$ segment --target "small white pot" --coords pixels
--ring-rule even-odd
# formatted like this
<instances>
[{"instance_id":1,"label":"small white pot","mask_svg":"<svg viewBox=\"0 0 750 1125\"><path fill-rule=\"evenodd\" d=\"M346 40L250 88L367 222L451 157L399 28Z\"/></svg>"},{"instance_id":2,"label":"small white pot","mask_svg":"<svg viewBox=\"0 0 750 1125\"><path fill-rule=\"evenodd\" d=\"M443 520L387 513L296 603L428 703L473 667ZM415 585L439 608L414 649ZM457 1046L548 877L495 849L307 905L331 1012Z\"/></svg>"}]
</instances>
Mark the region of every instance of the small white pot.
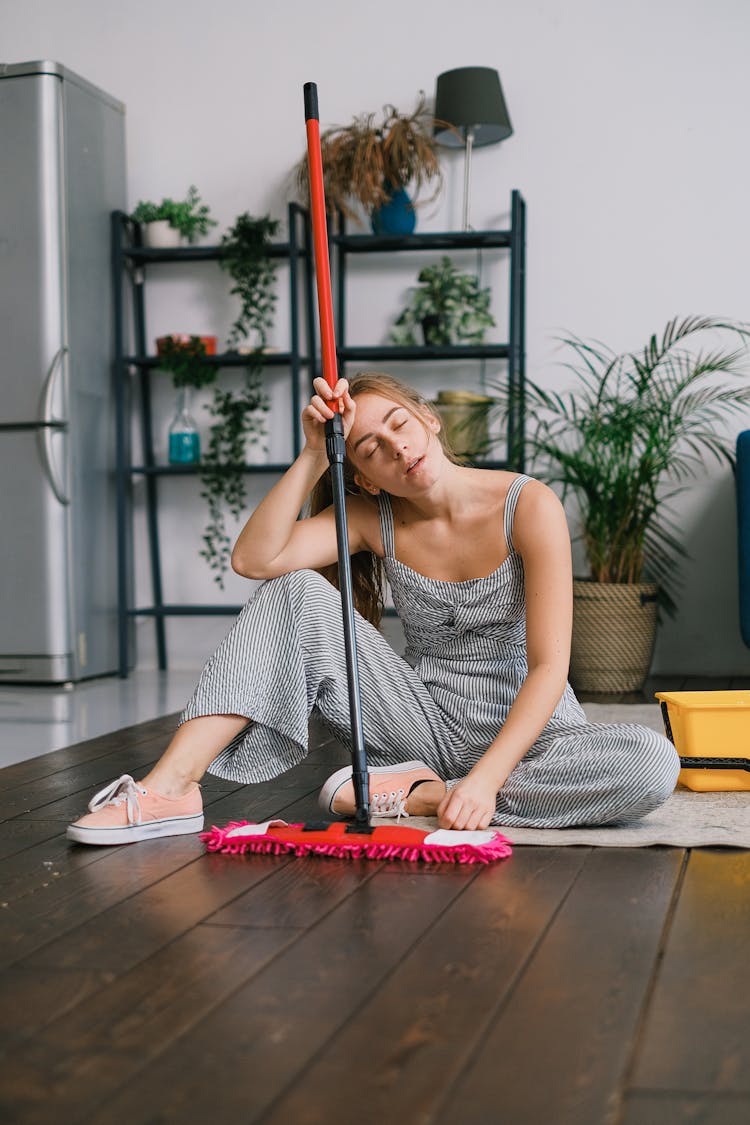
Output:
<instances>
[{"instance_id":1,"label":"small white pot","mask_svg":"<svg viewBox=\"0 0 750 1125\"><path fill-rule=\"evenodd\" d=\"M182 237L180 231L174 227L166 220L161 220L145 224L142 229L143 245L149 248L161 249L176 248L181 245Z\"/></svg>"}]
</instances>

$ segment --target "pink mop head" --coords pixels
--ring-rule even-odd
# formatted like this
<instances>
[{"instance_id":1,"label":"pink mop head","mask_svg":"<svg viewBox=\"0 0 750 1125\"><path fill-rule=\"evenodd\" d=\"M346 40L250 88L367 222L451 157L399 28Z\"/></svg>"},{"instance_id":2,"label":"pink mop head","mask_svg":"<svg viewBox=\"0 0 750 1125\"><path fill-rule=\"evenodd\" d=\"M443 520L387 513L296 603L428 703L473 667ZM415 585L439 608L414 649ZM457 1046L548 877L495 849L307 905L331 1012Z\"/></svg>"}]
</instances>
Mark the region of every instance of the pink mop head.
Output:
<instances>
[{"instance_id":1,"label":"pink mop head","mask_svg":"<svg viewBox=\"0 0 750 1125\"><path fill-rule=\"evenodd\" d=\"M349 832L347 823L337 822L323 826L286 823L280 819L257 824L246 822L232 822L222 829L214 826L210 831L200 834L208 850L225 854L287 854L296 856L315 855L339 858L387 860L409 860L433 863L487 864L510 856L512 849L509 841L495 830L475 831L438 830L431 832L405 826L378 826L368 833Z\"/></svg>"}]
</instances>

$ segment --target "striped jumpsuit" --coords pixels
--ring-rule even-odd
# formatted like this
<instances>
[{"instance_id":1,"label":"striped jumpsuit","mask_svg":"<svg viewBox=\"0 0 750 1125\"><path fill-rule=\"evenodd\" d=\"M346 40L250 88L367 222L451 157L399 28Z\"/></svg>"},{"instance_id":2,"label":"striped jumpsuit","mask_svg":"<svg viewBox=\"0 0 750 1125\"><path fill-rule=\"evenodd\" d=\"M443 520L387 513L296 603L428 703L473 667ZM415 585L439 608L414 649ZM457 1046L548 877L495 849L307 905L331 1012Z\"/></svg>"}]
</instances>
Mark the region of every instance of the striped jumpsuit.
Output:
<instances>
[{"instance_id":1,"label":"striped jumpsuit","mask_svg":"<svg viewBox=\"0 0 750 1125\"><path fill-rule=\"evenodd\" d=\"M420 758L450 785L465 776L495 738L527 674L523 559L513 549L512 526L518 495L529 478L519 474L508 489L503 521L509 555L490 576L455 583L425 577L395 559L392 508L387 493L379 497L385 569L407 642L406 659L399 657L376 629L357 614L356 627L365 742L370 765L387 765ZM267 781L302 761L308 750L308 720L313 708L339 740L350 746L347 682L339 592L317 573L303 569L261 584L207 665L180 721L211 714L247 715L250 724L210 763L210 772L235 782ZM661 805L674 789L680 765L674 746L660 734L637 724L590 724L568 684L545 729L510 774L497 797L493 825L551 827L615 824L637 819Z\"/></svg>"}]
</instances>

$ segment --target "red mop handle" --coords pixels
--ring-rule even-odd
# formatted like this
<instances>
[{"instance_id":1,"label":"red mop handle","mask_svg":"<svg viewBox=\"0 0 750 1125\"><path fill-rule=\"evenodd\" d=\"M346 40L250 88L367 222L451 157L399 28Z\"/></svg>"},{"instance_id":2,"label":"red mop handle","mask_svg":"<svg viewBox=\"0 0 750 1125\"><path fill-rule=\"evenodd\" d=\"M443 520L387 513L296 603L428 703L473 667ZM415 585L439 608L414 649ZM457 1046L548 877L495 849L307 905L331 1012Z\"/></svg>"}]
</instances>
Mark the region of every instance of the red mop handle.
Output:
<instances>
[{"instance_id":1,"label":"red mop handle","mask_svg":"<svg viewBox=\"0 0 750 1125\"><path fill-rule=\"evenodd\" d=\"M339 575L347 670L352 741L352 774L356 805L354 830L369 832L369 780L361 710L351 565L347 525L345 476L344 472L345 448L342 404L339 400L338 410L325 423L326 451L328 456L335 517ZM323 367L323 374L330 388L335 389L338 375L333 319L322 163L320 146L317 89L316 83L305 83L304 100L308 147L309 173Z\"/></svg>"},{"instance_id":2,"label":"red mop handle","mask_svg":"<svg viewBox=\"0 0 750 1125\"><path fill-rule=\"evenodd\" d=\"M321 346L323 375L331 390L337 385L338 373L333 314L322 159L320 139L317 84L311 82L304 84L304 100L307 140L311 206L321 338Z\"/></svg>"}]
</instances>

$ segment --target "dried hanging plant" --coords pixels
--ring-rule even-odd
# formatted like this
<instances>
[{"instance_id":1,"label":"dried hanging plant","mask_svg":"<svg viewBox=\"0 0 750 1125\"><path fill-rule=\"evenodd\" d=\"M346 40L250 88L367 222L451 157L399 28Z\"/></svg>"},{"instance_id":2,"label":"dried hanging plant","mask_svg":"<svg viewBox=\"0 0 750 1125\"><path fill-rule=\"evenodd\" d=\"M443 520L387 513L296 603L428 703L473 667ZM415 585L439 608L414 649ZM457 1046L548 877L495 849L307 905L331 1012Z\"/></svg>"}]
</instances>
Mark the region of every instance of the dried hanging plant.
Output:
<instances>
[{"instance_id":1,"label":"dried hanging plant","mask_svg":"<svg viewBox=\"0 0 750 1125\"><path fill-rule=\"evenodd\" d=\"M401 114L392 104L384 105L379 124L374 113L359 115L347 126L334 126L321 133L321 150L327 207L332 211L338 210L351 219L358 217L351 207L351 200L356 199L368 214L389 202L393 190L411 185L412 201L415 206L420 193L428 184L435 187L427 202L433 200L442 188L442 172L433 133L436 120L427 110L425 92L421 92L413 114ZM305 155L296 166L297 185L303 198L307 200L309 189L307 159Z\"/></svg>"}]
</instances>

